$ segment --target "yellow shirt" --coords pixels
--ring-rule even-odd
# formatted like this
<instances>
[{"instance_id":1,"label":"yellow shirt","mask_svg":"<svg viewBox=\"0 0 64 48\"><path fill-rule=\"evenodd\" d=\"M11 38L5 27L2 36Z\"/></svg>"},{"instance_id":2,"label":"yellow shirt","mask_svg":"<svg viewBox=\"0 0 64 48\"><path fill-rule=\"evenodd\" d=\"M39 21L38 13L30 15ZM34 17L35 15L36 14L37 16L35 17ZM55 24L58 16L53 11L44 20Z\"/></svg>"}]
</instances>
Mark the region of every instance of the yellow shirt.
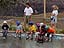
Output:
<instances>
[{"instance_id":1,"label":"yellow shirt","mask_svg":"<svg viewBox=\"0 0 64 48\"><path fill-rule=\"evenodd\" d=\"M32 31L36 32L36 27L37 26L33 25L29 27L29 31L31 31L32 33Z\"/></svg>"}]
</instances>

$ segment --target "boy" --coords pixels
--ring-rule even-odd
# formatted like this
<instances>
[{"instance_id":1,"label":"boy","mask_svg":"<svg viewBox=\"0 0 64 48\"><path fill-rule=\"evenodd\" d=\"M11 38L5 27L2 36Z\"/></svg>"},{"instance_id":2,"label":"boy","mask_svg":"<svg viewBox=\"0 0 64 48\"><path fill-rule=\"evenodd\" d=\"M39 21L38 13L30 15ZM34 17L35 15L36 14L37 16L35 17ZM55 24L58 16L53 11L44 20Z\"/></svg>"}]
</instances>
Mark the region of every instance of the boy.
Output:
<instances>
[{"instance_id":1,"label":"boy","mask_svg":"<svg viewBox=\"0 0 64 48\"><path fill-rule=\"evenodd\" d=\"M9 27L7 24L7 21L4 21L2 27L3 31L3 35L4 39L7 38L7 34Z\"/></svg>"},{"instance_id":2,"label":"boy","mask_svg":"<svg viewBox=\"0 0 64 48\"><path fill-rule=\"evenodd\" d=\"M21 33L23 32L23 28L19 20L18 22L17 20L16 25L17 25L16 28L16 35L18 35L21 39Z\"/></svg>"},{"instance_id":3,"label":"boy","mask_svg":"<svg viewBox=\"0 0 64 48\"><path fill-rule=\"evenodd\" d=\"M36 31L36 27L32 21L30 21L29 24L29 31L31 34L31 40L33 40L33 37ZM28 36L29 36L29 35L28 34ZM27 37L27 39L28 39L28 38Z\"/></svg>"},{"instance_id":4,"label":"boy","mask_svg":"<svg viewBox=\"0 0 64 48\"><path fill-rule=\"evenodd\" d=\"M52 41L53 34L56 32L54 28L50 27L48 27L47 32L48 41Z\"/></svg>"}]
</instances>

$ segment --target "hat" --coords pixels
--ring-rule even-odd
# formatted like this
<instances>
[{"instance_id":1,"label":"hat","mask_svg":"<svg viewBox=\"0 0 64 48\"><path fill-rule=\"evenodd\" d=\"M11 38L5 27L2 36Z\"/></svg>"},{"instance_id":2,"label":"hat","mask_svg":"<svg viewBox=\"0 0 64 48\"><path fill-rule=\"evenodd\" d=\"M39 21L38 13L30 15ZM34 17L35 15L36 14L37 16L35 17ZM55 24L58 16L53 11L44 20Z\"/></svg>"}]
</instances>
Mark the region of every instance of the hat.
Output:
<instances>
[{"instance_id":1,"label":"hat","mask_svg":"<svg viewBox=\"0 0 64 48\"><path fill-rule=\"evenodd\" d=\"M19 23L20 25L20 21L16 21L17 26Z\"/></svg>"},{"instance_id":2,"label":"hat","mask_svg":"<svg viewBox=\"0 0 64 48\"><path fill-rule=\"evenodd\" d=\"M44 23L40 23L40 26L44 25Z\"/></svg>"},{"instance_id":3,"label":"hat","mask_svg":"<svg viewBox=\"0 0 64 48\"><path fill-rule=\"evenodd\" d=\"M5 23L7 23L7 21L2 22Z\"/></svg>"},{"instance_id":4,"label":"hat","mask_svg":"<svg viewBox=\"0 0 64 48\"><path fill-rule=\"evenodd\" d=\"M29 25L33 25L34 23L35 22L31 21L30 20Z\"/></svg>"}]
</instances>

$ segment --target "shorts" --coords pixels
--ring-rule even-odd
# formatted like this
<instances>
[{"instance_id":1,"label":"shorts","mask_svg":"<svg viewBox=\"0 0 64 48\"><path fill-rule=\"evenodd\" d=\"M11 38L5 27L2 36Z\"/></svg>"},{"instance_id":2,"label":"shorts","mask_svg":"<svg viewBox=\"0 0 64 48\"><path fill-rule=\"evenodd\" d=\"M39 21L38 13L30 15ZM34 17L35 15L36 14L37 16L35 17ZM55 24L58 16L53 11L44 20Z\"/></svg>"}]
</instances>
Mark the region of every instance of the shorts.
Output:
<instances>
[{"instance_id":1,"label":"shorts","mask_svg":"<svg viewBox=\"0 0 64 48\"><path fill-rule=\"evenodd\" d=\"M26 16L25 19L26 19L26 23L29 23L31 16Z\"/></svg>"},{"instance_id":2,"label":"shorts","mask_svg":"<svg viewBox=\"0 0 64 48\"><path fill-rule=\"evenodd\" d=\"M16 30L16 34L17 33L23 32L20 30Z\"/></svg>"},{"instance_id":3,"label":"shorts","mask_svg":"<svg viewBox=\"0 0 64 48\"><path fill-rule=\"evenodd\" d=\"M57 16L51 16L51 23L53 24L57 23Z\"/></svg>"}]
</instances>

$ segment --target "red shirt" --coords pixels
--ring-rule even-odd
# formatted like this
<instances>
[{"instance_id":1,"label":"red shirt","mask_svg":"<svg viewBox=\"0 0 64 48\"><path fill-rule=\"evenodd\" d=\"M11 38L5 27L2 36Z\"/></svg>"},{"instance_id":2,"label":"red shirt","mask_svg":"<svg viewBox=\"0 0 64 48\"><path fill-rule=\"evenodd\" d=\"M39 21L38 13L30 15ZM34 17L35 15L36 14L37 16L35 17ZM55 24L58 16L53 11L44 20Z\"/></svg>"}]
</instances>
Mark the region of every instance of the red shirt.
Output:
<instances>
[{"instance_id":1,"label":"red shirt","mask_svg":"<svg viewBox=\"0 0 64 48\"><path fill-rule=\"evenodd\" d=\"M55 33L55 29L50 27L49 26L48 32L51 33Z\"/></svg>"}]
</instances>

